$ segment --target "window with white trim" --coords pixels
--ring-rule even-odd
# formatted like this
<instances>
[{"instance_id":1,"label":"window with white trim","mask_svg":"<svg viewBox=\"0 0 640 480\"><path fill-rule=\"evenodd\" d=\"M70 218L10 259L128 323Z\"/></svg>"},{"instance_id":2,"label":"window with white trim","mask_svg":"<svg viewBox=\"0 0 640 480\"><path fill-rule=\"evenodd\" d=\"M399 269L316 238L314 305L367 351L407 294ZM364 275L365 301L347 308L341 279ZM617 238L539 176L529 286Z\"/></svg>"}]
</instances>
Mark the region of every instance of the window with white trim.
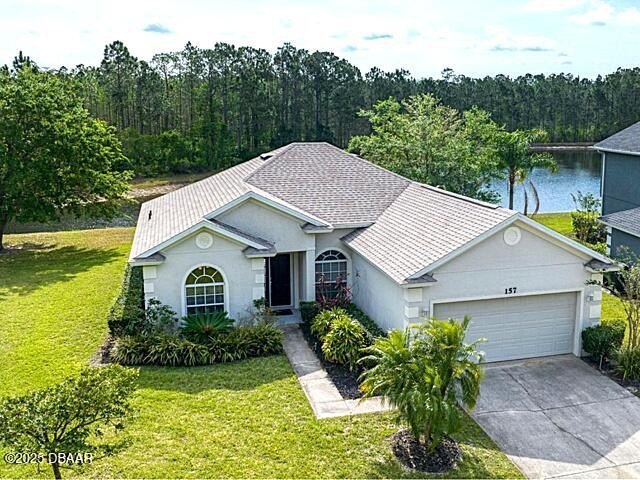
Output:
<instances>
[{"instance_id":1,"label":"window with white trim","mask_svg":"<svg viewBox=\"0 0 640 480\"><path fill-rule=\"evenodd\" d=\"M328 297L335 297L338 292L337 283L346 283L347 275L347 259L344 254L336 250L328 250L317 256L315 263L316 289L322 288L324 295Z\"/></svg>"},{"instance_id":2,"label":"window with white trim","mask_svg":"<svg viewBox=\"0 0 640 480\"><path fill-rule=\"evenodd\" d=\"M185 285L186 311L187 315L202 313L209 313L219 311L224 311L224 303L225 287L224 280L221 273L213 267L206 266L202 266L193 270L187 278Z\"/></svg>"}]
</instances>

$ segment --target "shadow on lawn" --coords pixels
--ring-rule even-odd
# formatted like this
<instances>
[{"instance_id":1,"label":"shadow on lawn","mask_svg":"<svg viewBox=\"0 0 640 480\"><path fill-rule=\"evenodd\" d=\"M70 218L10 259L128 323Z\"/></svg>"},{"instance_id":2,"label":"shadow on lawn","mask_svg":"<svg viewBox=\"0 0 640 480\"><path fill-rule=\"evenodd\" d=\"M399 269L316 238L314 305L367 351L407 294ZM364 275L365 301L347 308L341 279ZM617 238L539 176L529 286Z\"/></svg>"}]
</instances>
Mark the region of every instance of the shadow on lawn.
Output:
<instances>
[{"instance_id":1,"label":"shadow on lawn","mask_svg":"<svg viewBox=\"0 0 640 480\"><path fill-rule=\"evenodd\" d=\"M0 300L8 293L27 294L47 285L71 280L78 274L100 265L114 261L122 257L122 253L116 249L95 249L67 246L56 248L52 245L38 244L21 245L0 256L0 276L3 286L6 290L0 292Z\"/></svg>"},{"instance_id":2,"label":"shadow on lawn","mask_svg":"<svg viewBox=\"0 0 640 480\"><path fill-rule=\"evenodd\" d=\"M293 377L294 374L284 354L274 356L255 358L234 362L198 367L158 367L148 366L140 367L140 375L138 383L138 389L175 391L190 394L196 394L204 391L213 390L247 391L285 379Z\"/></svg>"}]
</instances>

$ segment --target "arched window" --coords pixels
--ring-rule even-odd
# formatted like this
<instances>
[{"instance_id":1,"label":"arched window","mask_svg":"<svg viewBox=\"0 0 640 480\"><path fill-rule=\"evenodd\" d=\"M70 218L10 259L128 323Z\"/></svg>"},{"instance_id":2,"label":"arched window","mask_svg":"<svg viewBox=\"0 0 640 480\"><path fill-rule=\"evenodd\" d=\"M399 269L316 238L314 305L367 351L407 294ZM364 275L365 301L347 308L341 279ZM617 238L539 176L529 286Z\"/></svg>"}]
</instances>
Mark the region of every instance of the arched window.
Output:
<instances>
[{"instance_id":1,"label":"arched window","mask_svg":"<svg viewBox=\"0 0 640 480\"><path fill-rule=\"evenodd\" d=\"M185 285L186 311L187 315L202 313L207 313L224 310L224 303L225 287L224 280L221 273L213 267L206 266L202 266L193 270L187 278Z\"/></svg>"},{"instance_id":2,"label":"arched window","mask_svg":"<svg viewBox=\"0 0 640 480\"><path fill-rule=\"evenodd\" d=\"M346 283L347 275L347 259L344 254L336 250L328 250L318 255L315 262L316 288L318 290L323 289L320 293L326 297L335 297L338 292L337 285Z\"/></svg>"}]
</instances>

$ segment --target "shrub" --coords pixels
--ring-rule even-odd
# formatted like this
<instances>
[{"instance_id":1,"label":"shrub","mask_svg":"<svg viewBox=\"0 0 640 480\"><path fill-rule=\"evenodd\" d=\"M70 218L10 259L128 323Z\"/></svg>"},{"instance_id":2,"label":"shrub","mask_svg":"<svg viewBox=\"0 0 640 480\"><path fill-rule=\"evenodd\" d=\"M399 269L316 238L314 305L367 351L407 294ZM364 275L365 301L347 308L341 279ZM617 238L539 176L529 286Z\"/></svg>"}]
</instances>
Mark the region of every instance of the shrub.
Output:
<instances>
[{"instance_id":1,"label":"shrub","mask_svg":"<svg viewBox=\"0 0 640 480\"><path fill-rule=\"evenodd\" d=\"M153 297L148 303L144 313L144 322L140 325L138 333L149 334L175 334L178 330L178 319L175 311L170 307L164 304Z\"/></svg>"},{"instance_id":2,"label":"shrub","mask_svg":"<svg viewBox=\"0 0 640 480\"><path fill-rule=\"evenodd\" d=\"M599 368L602 368L602 362L606 359L610 359L612 354L621 346L625 332L625 324L611 323L604 325L598 325L586 328L582 332L583 349L595 360L599 362Z\"/></svg>"},{"instance_id":3,"label":"shrub","mask_svg":"<svg viewBox=\"0 0 640 480\"><path fill-rule=\"evenodd\" d=\"M273 325L264 324L255 326L244 326L232 329L227 332L220 332L208 337L204 343L194 342L178 335L126 336L117 339L112 353L114 361L126 365L142 365L187 366L203 365L233 361L251 357L262 356L282 353L282 332Z\"/></svg>"},{"instance_id":4,"label":"shrub","mask_svg":"<svg viewBox=\"0 0 640 480\"><path fill-rule=\"evenodd\" d=\"M351 317L359 322L364 328L369 341L372 342L377 337L382 337L388 334L383 330L368 316L355 304L351 303L346 309L346 310Z\"/></svg>"},{"instance_id":5,"label":"shrub","mask_svg":"<svg viewBox=\"0 0 640 480\"><path fill-rule=\"evenodd\" d=\"M638 347L633 348L628 346L624 346L617 351L616 358L615 370L617 374L621 376L623 380L630 381L635 381L640 379L640 348Z\"/></svg>"},{"instance_id":6,"label":"shrub","mask_svg":"<svg viewBox=\"0 0 640 480\"><path fill-rule=\"evenodd\" d=\"M145 321L142 267L131 267L127 265L118 296L111 308L108 317L108 323L109 331L114 335L129 335L137 333L140 331Z\"/></svg>"},{"instance_id":7,"label":"shrub","mask_svg":"<svg viewBox=\"0 0 640 480\"><path fill-rule=\"evenodd\" d=\"M577 239L582 243L597 244L606 241L606 228L599 220L601 202L592 193L582 194L579 190L576 195L572 194L571 195L577 209L571 213L573 231Z\"/></svg>"},{"instance_id":8,"label":"shrub","mask_svg":"<svg viewBox=\"0 0 640 480\"><path fill-rule=\"evenodd\" d=\"M361 356L362 350L366 345L365 331L363 326L358 322L347 315L339 314L332 319L330 328L324 339L322 346L322 351L326 360L339 364L346 365L351 369L355 366L358 360Z\"/></svg>"},{"instance_id":9,"label":"shrub","mask_svg":"<svg viewBox=\"0 0 640 480\"><path fill-rule=\"evenodd\" d=\"M314 317L311 326L311 332L323 342L326 336L329 332L332 324L335 319L342 317L350 318L344 309L338 307L327 310L323 310Z\"/></svg>"},{"instance_id":10,"label":"shrub","mask_svg":"<svg viewBox=\"0 0 640 480\"><path fill-rule=\"evenodd\" d=\"M275 325L277 322L277 316L267 303L264 297L253 301L253 311L251 316L252 324L256 325L265 324Z\"/></svg>"},{"instance_id":11,"label":"shrub","mask_svg":"<svg viewBox=\"0 0 640 480\"><path fill-rule=\"evenodd\" d=\"M318 303L314 301L300 301L300 312L303 323L311 324L312 320L320 311Z\"/></svg>"},{"instance_id":12,"label":"shrub","mask_svg":"<svg viewBox=\"0 0 640 480\"><path fill-rule=\"evenodd\" d=\"M369 355L360 360L374 365L360 376L363 381L361 387L367 397L382 395L398 412L398 418L409 426L416 441L425 445L432 452L447 435L452 435L460 428L462 414L459 405L472 409L475 405L479 394L483 371L476 359L483 357L475 349L477 342L466 344L465 337L471 320L467 316L463 322L432 320L424 324L407 327L404 331L394 330L386 337L377 338L374 344L365 350Z\"/></svg>"},{"instance_id":13,"label":"shrub","mask_svg":"<svg viewBox=\"0 0 640 480\"><path fill-rule=\"evenodd\" d=\"M7 399L0 404L0 443L13 450L42 455L46 459L50 452L73 454L92 453L96 459L114 452L118 444L112 442L112 436L104 433L117 432L123 428L123 423L130 411L129 399L136 387L137 371L114 365L101 368L85 367L77 377L72 377L55 386ZM59 462L51 462L55 478L61 478L60 466Z\"/></svg>"},{"instance_id":14,"label":"shrub","mask_svg":"<svg viewBox=\"0 0 640 480\"><path fill-rule=\"evenodd\" d=\"M206 342L210 336L223 332L227 332L231 330L235 322L233 319L229 318L227 312L214 312L191 315L185 317L182 331L187 337L199 342Z\"/></svg>"}]
</instances>

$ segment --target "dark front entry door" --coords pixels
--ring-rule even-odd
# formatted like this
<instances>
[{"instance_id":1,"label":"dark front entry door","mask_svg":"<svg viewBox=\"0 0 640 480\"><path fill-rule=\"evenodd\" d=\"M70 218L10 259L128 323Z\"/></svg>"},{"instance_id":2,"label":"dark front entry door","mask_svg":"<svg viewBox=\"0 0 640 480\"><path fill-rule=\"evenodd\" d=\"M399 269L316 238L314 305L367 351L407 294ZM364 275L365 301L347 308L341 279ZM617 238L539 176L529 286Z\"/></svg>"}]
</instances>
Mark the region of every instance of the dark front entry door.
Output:
<instances>
[{"instance_id":1,"label":"dark front entry door","mask_svg":"<svg viewBox=\"0 0 640 480\"><path fill-rule=\"evenodd\" d=\"M291 257L289 253L284 254L279 254L273 257L267 259L267 266L266 298L271 307L284 307L292 305L291 290Z\"/></svg>"}]
</instances>

